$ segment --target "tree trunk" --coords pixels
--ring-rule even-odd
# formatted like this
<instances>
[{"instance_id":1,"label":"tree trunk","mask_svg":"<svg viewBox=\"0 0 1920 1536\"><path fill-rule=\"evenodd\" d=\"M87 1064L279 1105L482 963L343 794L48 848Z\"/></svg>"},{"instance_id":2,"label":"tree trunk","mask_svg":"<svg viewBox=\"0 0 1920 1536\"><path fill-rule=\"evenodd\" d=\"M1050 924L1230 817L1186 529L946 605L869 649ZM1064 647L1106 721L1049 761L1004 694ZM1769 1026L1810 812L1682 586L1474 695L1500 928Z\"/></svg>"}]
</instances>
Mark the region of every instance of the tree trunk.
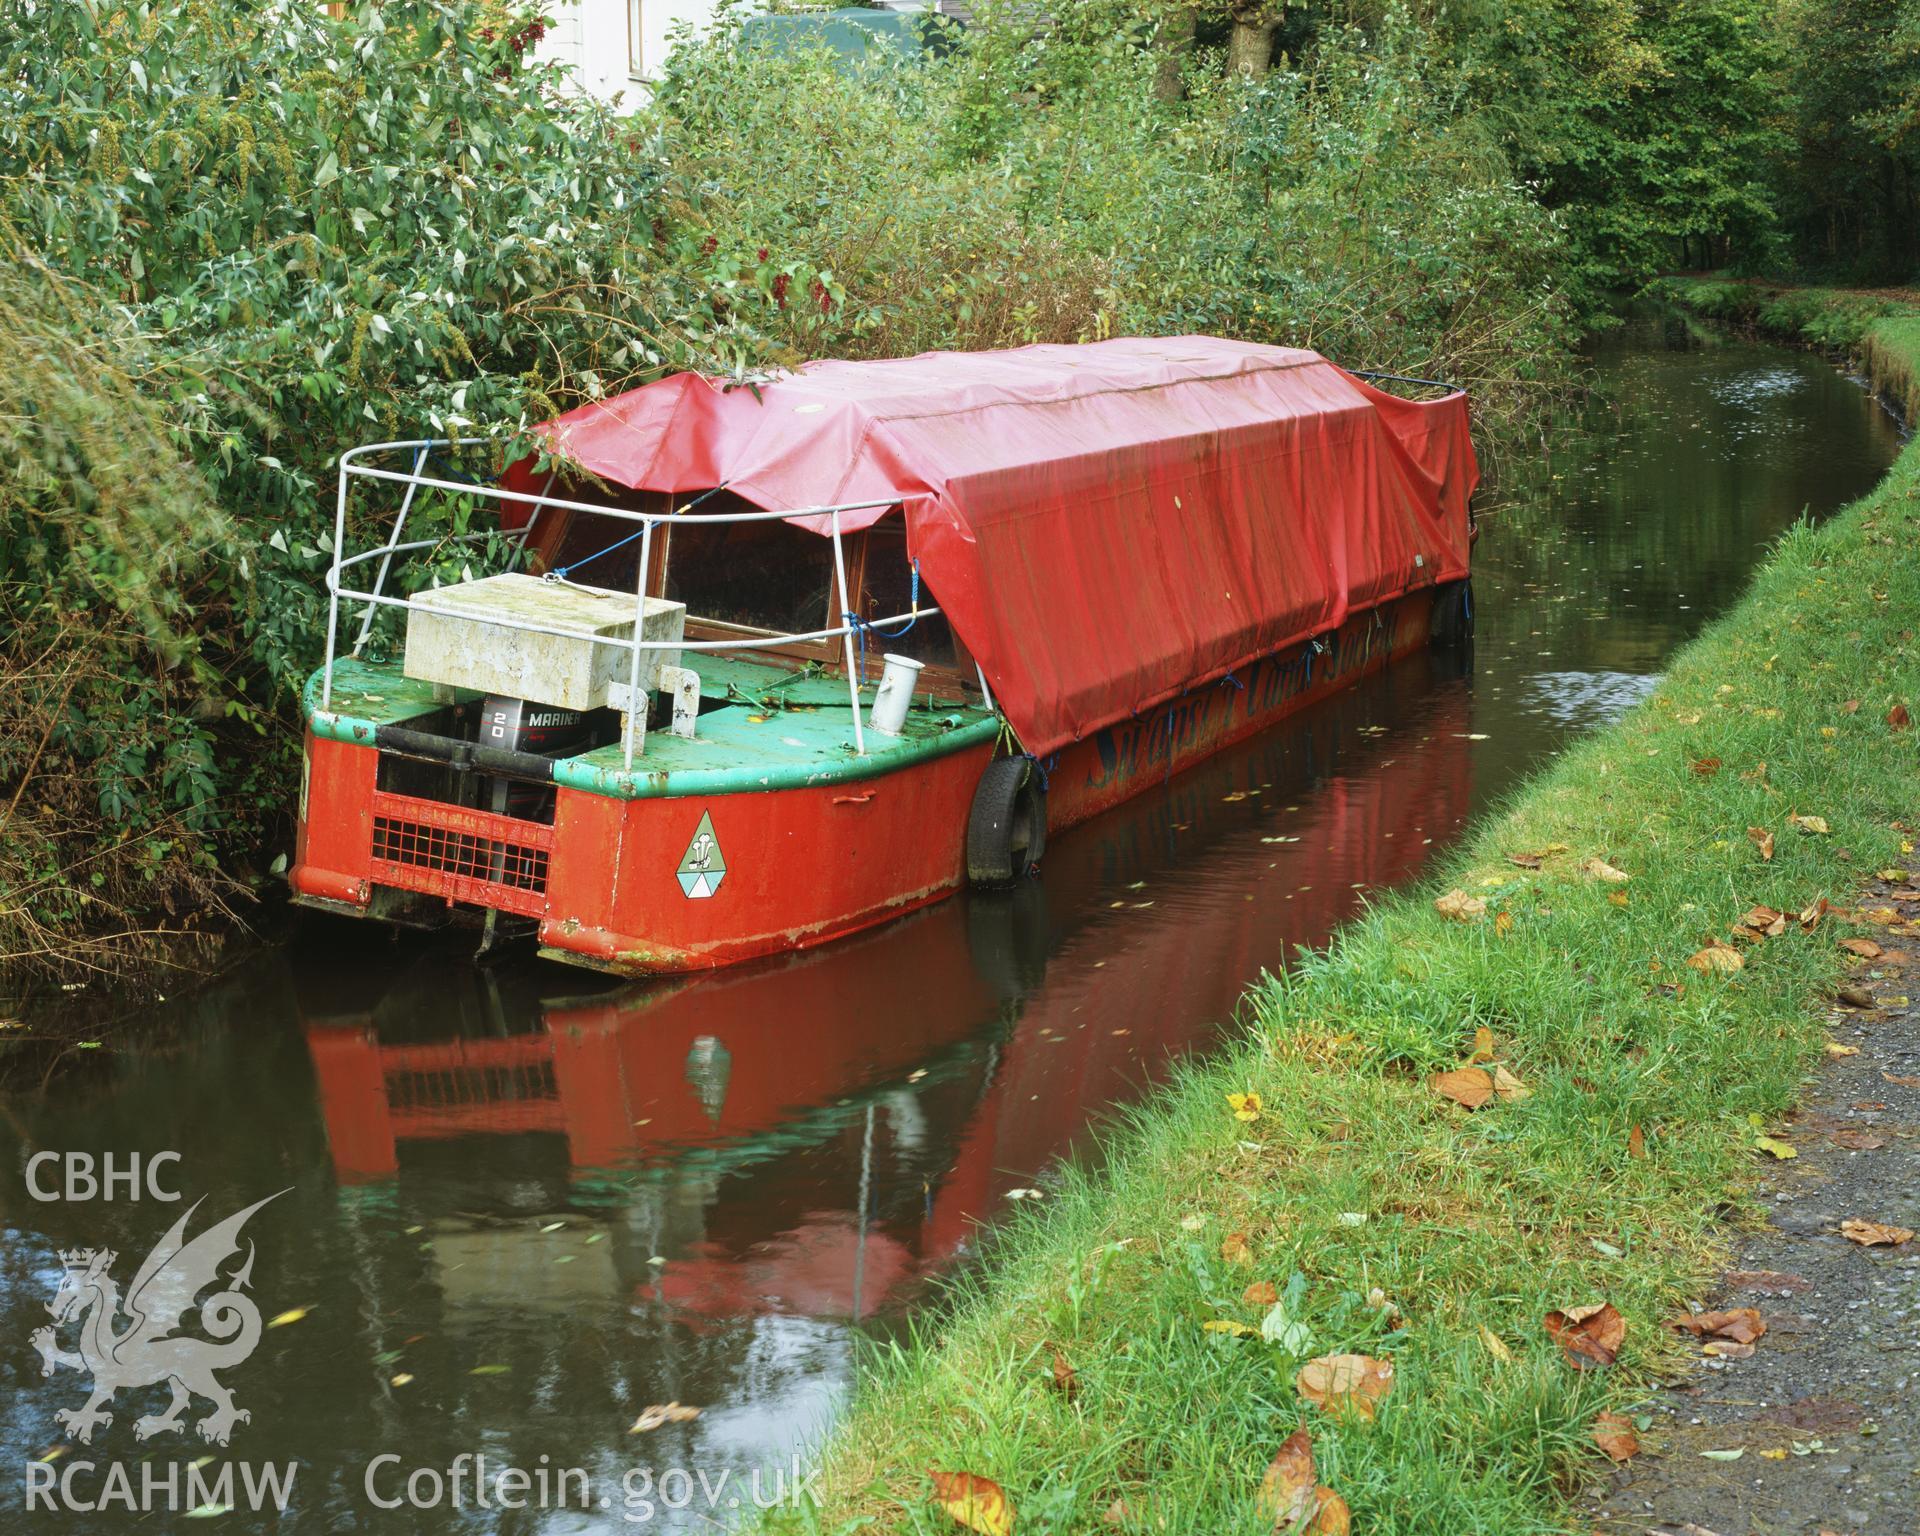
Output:
<instances>
[{"instance_id":1,"label":"tree trunk","mask_svg":"<svg viewBox=\"0 0 1920 1536\"><path fill-rule=\"evenodd\" d=\"M1197 23L1197 12L1181 0L1175 0L1163 18L1155 37L1157 60L1154 89L1156 97L1164 103L1177 104L1183 97L1183 69L1193 47Z\"/></svg>"},{"instance_id":2,"label":"tree trunk","mask_svg":"<svg viewBox=\"0 0 1920 1536\"><path fill-rule=\"evenodd\" d=\"M1228 67L1230 72L1255 77L1263 76L1271 66L1274 37L1278 29L1278 19L1268 15L1264 3L1235 3L1228 8L1232 23L1229 45Z\"/></svg>"}]
</instances>

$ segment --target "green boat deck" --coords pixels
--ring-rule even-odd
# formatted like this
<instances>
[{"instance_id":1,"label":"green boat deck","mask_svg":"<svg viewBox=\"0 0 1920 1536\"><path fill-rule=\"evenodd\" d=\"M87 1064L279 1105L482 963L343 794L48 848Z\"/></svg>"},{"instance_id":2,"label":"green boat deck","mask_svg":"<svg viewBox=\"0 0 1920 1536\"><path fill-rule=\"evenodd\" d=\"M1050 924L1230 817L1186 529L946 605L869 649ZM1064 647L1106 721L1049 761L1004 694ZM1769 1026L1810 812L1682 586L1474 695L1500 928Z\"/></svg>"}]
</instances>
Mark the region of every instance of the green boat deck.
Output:
<instances>
[{"instance_id":1,"label":"green boat deck","mask_svg":"<svg viewBox=\"0 0 1920 1536\"><path fill-rule=\"evenodd\" d=\"M681 661L701 676L702 706L694 738L681 738L664 729L650 729L629 773L619 742L553 763L556 784L621 799L762 791L858 781L898 770L912 763L990 742L1001 728L998 713L976 705L942 702L930 708L922 694L898 738L865 732L865 757L854 749L850 703L844 678L711 653L685 652ZM399 663L340 658L334 662L331 709L320 708L322 672L310 677L303 695L304 714L314 735L353 744L374 745L381 726L403 726L445 706L432 685L404 677ZM862 688L862 713L872 704L872 685ZM461 690L454 697L467 702L481 696Z\"/></svg>"}]
</instances>

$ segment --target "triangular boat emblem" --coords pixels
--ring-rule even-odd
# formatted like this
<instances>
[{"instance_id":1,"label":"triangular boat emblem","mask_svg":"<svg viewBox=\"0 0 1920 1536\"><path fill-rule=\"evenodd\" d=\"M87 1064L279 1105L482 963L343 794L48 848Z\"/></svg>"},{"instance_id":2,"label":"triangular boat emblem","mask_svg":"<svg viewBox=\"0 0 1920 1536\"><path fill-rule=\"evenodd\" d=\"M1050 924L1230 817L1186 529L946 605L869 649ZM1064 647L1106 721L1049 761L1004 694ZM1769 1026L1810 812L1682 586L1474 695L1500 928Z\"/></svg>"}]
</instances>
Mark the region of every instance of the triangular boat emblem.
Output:
<instances>
[{"instance_id":1,"label":"triangular boat emblem","mask_svg":"<svg viewBox=\"0 0 1920 1536\"><path fill-rule=\"evenodd\" d=\"M725 861L713 829L710 813L704 812L679 866L677 877L686 896L691 899L708 898L717 893L726 872Z\"/></svg>"}]
</instances>

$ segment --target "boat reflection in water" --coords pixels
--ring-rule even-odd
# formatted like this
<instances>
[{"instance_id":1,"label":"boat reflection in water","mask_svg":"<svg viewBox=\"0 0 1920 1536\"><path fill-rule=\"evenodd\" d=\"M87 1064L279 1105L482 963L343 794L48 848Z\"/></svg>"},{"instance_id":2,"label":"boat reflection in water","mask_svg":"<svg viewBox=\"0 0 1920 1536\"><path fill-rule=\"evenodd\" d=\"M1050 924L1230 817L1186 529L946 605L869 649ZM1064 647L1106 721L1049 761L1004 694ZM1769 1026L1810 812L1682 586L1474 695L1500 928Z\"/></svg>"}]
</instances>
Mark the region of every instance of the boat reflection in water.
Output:
<instances>
[{"instance_id":1,"label":"boat reflection in water","mask_svg":"<svg viewBox=\"0 0 1920 1536\"><path fill-rule=\"evenodd\" d=\"M398 1180L405 1206L428 1214L437 1277L448 1300L535 1306L603 1287L660 1316L697 1327L763 1313L847 1321L896 1309L968 1247L978 1223L1076 1143L1100 1107L1135 1096L1178 1055L1210 1039L1251 978L1352 915L1364 892L1408 879L1469 809L1466 688L1417 661L1177 780L1165 791L1062 839L1049 853L1044 879L1009 894L965 897L827 949L781 962L581 993L579 976L545 967L478 973L456 952L367 979L358 999L341 982L300 991L332 1165L344 1183ZM605 1238L557 1272L551 1243L523 1218L570 1210L605 1223Z\"/></svg>"}]
</instances>

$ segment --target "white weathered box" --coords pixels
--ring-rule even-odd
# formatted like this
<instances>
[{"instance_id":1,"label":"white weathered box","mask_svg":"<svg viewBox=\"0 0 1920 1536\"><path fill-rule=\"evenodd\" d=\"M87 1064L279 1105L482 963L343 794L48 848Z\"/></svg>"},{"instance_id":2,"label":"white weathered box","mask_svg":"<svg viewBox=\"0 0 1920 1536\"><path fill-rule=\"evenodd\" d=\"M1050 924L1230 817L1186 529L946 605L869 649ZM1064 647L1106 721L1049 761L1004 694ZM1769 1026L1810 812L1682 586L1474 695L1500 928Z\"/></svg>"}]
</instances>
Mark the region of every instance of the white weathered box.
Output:
<instances>
[{"instance_id":1,"label":"white weathered box","mask_svg":"<svg viewBox=\"0 0 1920 1536\"><path fill-rule=\"evenodd\" d=\"M601 642L627 639L634 632L635 594L544 580L527 574L509 573L414 594L408 616L404 670L407 677L444 686L510 696L566 709L593 710L607 705L609 684L618 681L624 693L631 660L629 651ZM685 604L648 596L645 602L643 639L678 642L684 637ZM652 690L662 666L678 666L680 653L677 648L642 652L641 687ZM535 623L559 633L541 633L507 627L501 620Z\"/></svg>"}]
</instances>

